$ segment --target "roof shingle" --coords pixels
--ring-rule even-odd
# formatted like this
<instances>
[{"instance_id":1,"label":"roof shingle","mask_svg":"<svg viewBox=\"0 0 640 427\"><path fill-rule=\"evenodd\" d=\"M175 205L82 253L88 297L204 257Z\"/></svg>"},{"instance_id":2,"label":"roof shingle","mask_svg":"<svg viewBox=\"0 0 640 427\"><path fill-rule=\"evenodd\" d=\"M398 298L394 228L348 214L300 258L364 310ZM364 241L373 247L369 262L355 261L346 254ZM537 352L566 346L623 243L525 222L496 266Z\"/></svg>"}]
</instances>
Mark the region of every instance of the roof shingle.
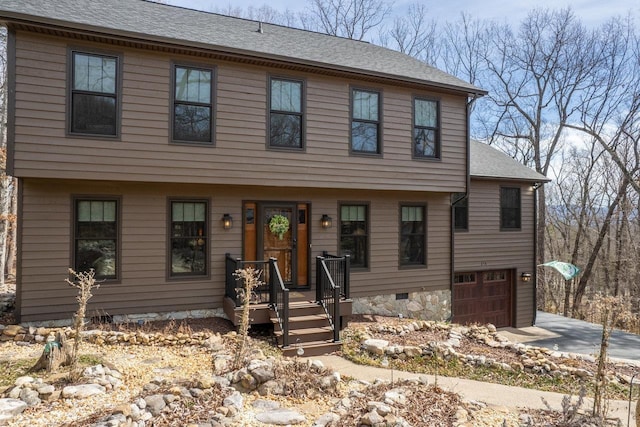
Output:
<instances>
[{"instance_id":1,"label":"roof shingle","mask_svg":"<svg viewBox=\"0 0 640 427\"><path fill-rule=\"evenodd\" d=\"M524 165L502 152L488 145L471 139L470 144L470 177L481 178L509 179L522 180L536 182L549 182L550 179L530 168Z\"/></svg>"},{"instance_id":2,"label":"roof shingle","mask_svg":"<svg viewBox=\"0 0 640 427\"><path fill-rule=\"evenodd\" d=\"M466 82L402 53L364 42L271 24L262 24L263 31L258 33L258 22L140 0L1 0L0 5L0 20L8 21L17 20L127 36L156 41L163 41L217 51L278 60L412 82L480 95L486 92Z\"/></svg>"}]
</instances>

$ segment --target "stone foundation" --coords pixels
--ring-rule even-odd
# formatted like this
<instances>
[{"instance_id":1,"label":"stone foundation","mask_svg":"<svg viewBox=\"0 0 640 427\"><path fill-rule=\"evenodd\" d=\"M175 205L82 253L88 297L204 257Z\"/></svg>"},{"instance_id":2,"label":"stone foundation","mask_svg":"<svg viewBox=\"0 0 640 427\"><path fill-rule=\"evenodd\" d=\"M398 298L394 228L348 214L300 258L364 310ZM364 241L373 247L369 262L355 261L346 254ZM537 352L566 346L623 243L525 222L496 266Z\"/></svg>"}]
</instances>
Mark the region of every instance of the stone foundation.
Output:
<instances>
[{"instance_id":1,"label":"stone foundation","mask_svg":"<svg viewBox=\"0 0 640 427\"><path fill-rule=\"evenodd\" d=\"M396 294L390 294L353 298L353 314L371 314L396 317L401 315L404 317L425 320L435 320L437 321L450 320L451 316L451 294L450 290L442 290L438 291L410 292L407 299L396 300Z\"/></svg>"},{"instance_id":2,"label":"stone foundation","mask_svg":"<svg viewBox=\"0 0 640 427\"><path fill-rule=\"evenodd\" d=\"M112 319L114 324L129 323L136 323L169 320L177 320L214 317L220 317L228 319L222 308L205 309L182 311L173 312L151 313L113 315ZM25 322L21 323L22 326L27 327L39 326L46 327L63 327L72 325L72 318L47 321Z\"/></svg>"}]
</instances>

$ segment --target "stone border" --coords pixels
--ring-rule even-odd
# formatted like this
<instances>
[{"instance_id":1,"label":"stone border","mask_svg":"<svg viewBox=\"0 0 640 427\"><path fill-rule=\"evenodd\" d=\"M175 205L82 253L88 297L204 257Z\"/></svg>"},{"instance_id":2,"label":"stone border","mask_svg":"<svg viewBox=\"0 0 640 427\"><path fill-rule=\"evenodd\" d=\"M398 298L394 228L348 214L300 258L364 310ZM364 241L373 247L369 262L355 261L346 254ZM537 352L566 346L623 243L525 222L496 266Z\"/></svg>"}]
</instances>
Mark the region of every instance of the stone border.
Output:
<instances>
[{"instance_id":1,"label":"stone border","mask_svg":"<svg viewBox=\"0 0 640 427\"><path fill-rule=\"evenodd\" d=\"M581 360L589 362L596 362L595 358L591 356L555 351L546 348L511 342L497 331L496 327L490 324L483 326L474 325L470 326L462 326L430 321L416 321L400 326L380 325L369 327L370 331L381 333L392 333L402 336L415 331L428 330L448 331L448 337L447 341L431 342L416 346L389 345L388 341L381 339L374 339L367 335L361 337L361 348L368 353L379 356L385 356L403 360L413 357L422 356L430 357L437 355L447 360L455 358L470 366L480 366L511 371L523 370L528 372L556 377L569 375L581 379L593 377L594 373L588 370L554 362L549 358ZM482 343L493 348L502 348L510 351L520 357L520 362L504 363L486 356L466 355L455 350L460 346L461 339L465 337ZM609 381L629 385L632 379L624 374L607 375Z\"/></svg>"}]
</instances>

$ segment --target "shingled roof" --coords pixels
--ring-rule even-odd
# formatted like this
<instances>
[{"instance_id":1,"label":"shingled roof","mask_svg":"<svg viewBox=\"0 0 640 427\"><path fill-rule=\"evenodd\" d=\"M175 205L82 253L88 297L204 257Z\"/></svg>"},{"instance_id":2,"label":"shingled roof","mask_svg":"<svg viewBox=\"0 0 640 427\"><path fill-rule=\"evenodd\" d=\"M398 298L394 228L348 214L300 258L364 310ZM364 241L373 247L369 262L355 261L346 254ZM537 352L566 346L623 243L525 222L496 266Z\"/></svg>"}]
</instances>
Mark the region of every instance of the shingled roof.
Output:
<instances>
[{"instance_id":1,"label":"shingled roof","mask_svg":"<svg viewBox=\"0 0 640 427\"><path fill-rule=\"evenodd\" d=\"M470 150L470 176L476 178L511 179L535 182L550 182L549 178L524 165L502 152L488 145L471 139Z\"/></svg>"},{"instance_id":2,"label":"shingled roof","mask_svg":"<svg viewBox=\"0 0 640 427\"><path fill-rule=\"evenodd\" d=\"M111 35L209 50L213 52L241 55L352 73L403 81L466 93L470 95L482 95L486 92L457 78L402 53L368 43L319 33L276 25L262 24L262 32L258 32L259 22L140 0L1 0L0 5L0 21L33 24L63 29L88 31L94 34Z\"/></svg>"}]
</instances>

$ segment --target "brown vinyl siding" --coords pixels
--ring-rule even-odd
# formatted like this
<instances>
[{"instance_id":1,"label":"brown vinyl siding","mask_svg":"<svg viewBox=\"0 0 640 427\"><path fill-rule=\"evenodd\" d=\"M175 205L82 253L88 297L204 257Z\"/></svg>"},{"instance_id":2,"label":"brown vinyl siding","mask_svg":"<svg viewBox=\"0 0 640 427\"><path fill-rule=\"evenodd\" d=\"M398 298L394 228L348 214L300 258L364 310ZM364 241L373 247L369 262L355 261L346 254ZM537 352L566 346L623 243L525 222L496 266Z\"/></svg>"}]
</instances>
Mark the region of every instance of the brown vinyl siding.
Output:
<instances>
[{"instance_id":1,"label":"brown vinyl siding","mask_svg":"<svg viewBox=\"0 0 640 427\"><path fill-rule=\"evenodd\" d=\"M73 41L73 48L106 49L122 53L122 110L120 140L65 136L67 71L66 66L68 44L63 39L17 31L16 43L15 175L20 177L74 179L96 179L147 182L252 185L264 185L266 176L271 187L288 187L293 182L304 188L318 188L419 191L464 191L466 160L466 128L465 97L389 85L378 85L384 95L381 120L382 158L349 156L349 86L371 86L355 79L345 79L288 70L276 73L306 80L306 152L285 152L265 149L268 76L273 69L223 61L212 58L172 55L125 47ZM170 114L170 74L172 61L203 64L216 68L216 94L214 113L216 147L169 144ZM441 101L441 124L442 160L428 163L412 160L412 96L438 97Z\"/></svg>"},{"instance_id":2,"label":"brown vinyl siding","mask_svg":"<svg viewBox=\"0 0 640 427\"><path fill-rule=\"evenodd\" d=\"M366 271L352 273L352 297L391 293L449 289L449 229L449 198L447 194L435 193L372 191L335 191L299 188L288 189L286 194L276 188L119 182L21 179L22 208L22 240L20 281L21 321L68 318L75 309L75 291L64 283L70 261L72 205L71 201L74 194L121 196L121 279L119 283L105 283L95 292L90 304L89 315L96 313L116 314L162 312L221 307L224 293L224 253L240 257L242 253L242 205L244 200L269 201L295 201L311 204L310 224L313 247L310 254L312 269L315 264L313 260L325 250L335 255L338 241L338 199L370 203L370 268ZM210 251L211 279L166 279L167 243L167 198L209 198ZM430 268L398 269L398 206L400 202L427 204L427 258ZM221 217L228 212L234 219L233 229L222 229ZM325 230L319 225L322 213L333 217L333 227Z\"/></svg>"},{"instance_id":3,"label":"brown vinyl siding","mask_svg":"<svg viewBox=\"0 0 640 427\"><path fill-rule=\"evenodd\" d=\"M469 197L468 220L468 231L459 231L454 233L455 245L455 263L454 268L456 272L470 272L505 269L516 269L513 291L515 295L515 327L530 326L533 322L535 306L534 301L534 281L526 283L521 281L520 276L522 272L533 273L535 268L534 249L534 191L531 185L518 182L472 179ZM500 231L500 190L501 186L517 187L521 188L521 228L517 230Z\"/></svg>"}]
</instances>

